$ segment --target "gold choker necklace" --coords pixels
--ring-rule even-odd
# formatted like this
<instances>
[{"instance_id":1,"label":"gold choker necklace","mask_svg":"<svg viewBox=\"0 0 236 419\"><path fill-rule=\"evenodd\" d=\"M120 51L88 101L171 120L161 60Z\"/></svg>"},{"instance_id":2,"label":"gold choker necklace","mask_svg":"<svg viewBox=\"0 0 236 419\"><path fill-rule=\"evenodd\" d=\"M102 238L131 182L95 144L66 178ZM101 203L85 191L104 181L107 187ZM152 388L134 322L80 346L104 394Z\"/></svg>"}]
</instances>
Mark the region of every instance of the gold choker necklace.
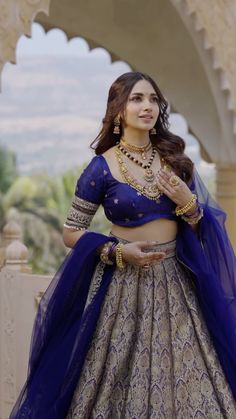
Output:
<instances>
[{"instance_id":1,"label":"gold choker necklace","mask_svg":"<svg viewBox=\"0 0 236 419\"><path fill-rule=\"evenodd\" d=\"M138 146L125 142L127 141L123 138L121 138L120 144L126 149L129 151L141 154L142 159L145 160L146 160L146 153L152 148L152 144L150 140L149 143L143 146Z\"/></svg>"}]
</instances>

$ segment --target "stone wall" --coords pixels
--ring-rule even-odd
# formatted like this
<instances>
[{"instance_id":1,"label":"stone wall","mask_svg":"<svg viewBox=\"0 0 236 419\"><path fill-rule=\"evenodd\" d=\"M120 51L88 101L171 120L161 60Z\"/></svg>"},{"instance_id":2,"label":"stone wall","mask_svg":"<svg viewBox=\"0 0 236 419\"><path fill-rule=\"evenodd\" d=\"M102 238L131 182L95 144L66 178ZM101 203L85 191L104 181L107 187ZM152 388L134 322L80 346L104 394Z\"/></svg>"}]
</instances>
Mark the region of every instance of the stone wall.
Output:
<instances>
[{"instance_id":1,"label":"stone wall","mask_svg":"<svg viewBox=\"0 0 236 419\"><path fill-rule=\"evenodd\" d=\"M184 0L186 3L190 13L195 13L197 18L197 24L201 27L205 29L209 46L213 46L214 50L216 64L224 70L230 86L232 101L232 107L236 113L236 76L235 78L236 71L236 0L211 0L207 1L191 0ZM174 4L179 0L173 0Z\"/></svg>"}]
</instances>

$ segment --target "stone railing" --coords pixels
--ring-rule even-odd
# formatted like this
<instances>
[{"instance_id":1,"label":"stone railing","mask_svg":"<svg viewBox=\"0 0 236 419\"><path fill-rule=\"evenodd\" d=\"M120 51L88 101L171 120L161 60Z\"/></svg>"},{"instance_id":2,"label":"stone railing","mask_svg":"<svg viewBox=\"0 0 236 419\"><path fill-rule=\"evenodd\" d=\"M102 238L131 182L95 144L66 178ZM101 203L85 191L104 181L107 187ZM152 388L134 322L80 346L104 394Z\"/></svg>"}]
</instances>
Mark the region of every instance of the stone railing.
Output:
<instances>
[{"instance_id":1,"label":"stone railing","mask_svg":"<svg viewBox=\"0 0 236 419\"><path fill-rule=\"evenodd\" d=\"M39 301L50 282L52 276L33 275L27 261L28 251L26 247L22 242L22 232L21 228L15 219L10 218L3 229L2 237L0 245L0 419L8 419L11 410L26 378L31 334L34 319Z\"/></svg>"}]
</instances>

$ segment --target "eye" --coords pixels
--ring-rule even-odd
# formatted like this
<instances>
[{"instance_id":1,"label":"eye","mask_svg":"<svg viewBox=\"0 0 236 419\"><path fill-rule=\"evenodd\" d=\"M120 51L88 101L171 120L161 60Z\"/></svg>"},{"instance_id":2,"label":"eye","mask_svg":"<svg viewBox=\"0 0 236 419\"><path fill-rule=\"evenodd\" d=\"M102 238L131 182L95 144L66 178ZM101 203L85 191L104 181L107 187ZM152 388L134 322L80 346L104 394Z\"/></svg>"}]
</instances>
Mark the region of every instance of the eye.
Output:
<instances>
[{"instance_id":1,"label":"eye","mask_svg":"<svg viewBox=\"0 0 236 419\"><path fill-rule=\"evenodd\" d=\"M152 97L152 101L154 102L158 102L158 97Z\"/></svg>"},{"instance_id":2,"label":"eye","mask_svg":"<svg viewBox=\"0 0 236 419\"><path fill-rule=\"evenodd\" d=\"M134 101L141 101L141 97L139 96L134 96L129 100Z\"/></svg>"}]
</instances>

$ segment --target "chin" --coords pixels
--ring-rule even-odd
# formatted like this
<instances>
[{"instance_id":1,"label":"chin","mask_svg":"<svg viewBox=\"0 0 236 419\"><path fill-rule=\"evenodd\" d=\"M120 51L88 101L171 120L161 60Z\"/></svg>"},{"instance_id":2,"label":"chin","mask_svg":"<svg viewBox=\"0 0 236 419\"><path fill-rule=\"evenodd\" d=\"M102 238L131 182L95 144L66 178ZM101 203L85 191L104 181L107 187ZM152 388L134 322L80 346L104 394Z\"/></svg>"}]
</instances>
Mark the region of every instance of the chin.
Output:
<instances>
[{"instance_id":1,"label":"chin","mask_svg":"<svg viewBox=\"0 0 236 419\"><path fill-rule=\"evenodd\" d=\"M143 127L139 127L139 129L143 131L148 132L154 127L150 126L145 126Z\"/></svg>"}]
</instances>

